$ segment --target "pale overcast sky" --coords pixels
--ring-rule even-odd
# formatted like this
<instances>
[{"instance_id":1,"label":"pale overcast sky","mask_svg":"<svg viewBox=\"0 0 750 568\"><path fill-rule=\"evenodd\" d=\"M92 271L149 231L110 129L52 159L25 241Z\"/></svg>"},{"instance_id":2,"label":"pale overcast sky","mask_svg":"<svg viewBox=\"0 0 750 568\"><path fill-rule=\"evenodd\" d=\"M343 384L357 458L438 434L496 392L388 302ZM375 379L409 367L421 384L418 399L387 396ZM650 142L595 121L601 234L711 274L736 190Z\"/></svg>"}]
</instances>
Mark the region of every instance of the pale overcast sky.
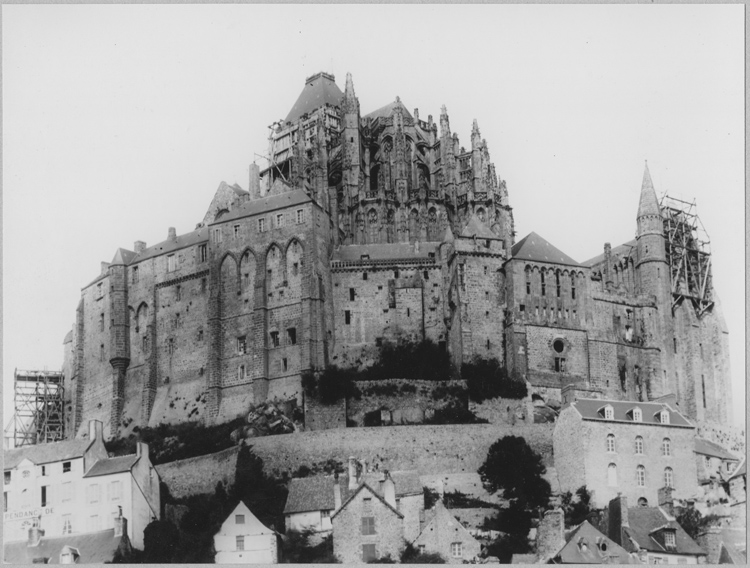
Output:
<instances>
[{"instance_id":1,"label":"pale overcast sky","mask_svg":"<svg viewBox=\"0 0 750 568\"><path fill-rule=\"evenodd\" d=\"M476 117L500 177L506 180L519 239L533 230L580 262L602 253L604 241L615 246L632 239L645 158L657 191L697 200L699 215L711 238L715 290L721 298L730 335L735 422L744 422L744 5L123 5L3 5L3 127L4 425L12 415L13 369L62 368L63 338L72 327L81 288L98 275L100 261L111 261L118 246L132 249L136 239L152 244L166 239L170 225L180 234L196 227L221 180L247 187L248 164L267 150L267 126L290 110L309 75L322 70L333 73L342 90L346 72L351 72L363 115L400 97L407 107L438 119L441 105L447 105L451 127L468 148L472 120Z\"/></svg>"}]
</instances>

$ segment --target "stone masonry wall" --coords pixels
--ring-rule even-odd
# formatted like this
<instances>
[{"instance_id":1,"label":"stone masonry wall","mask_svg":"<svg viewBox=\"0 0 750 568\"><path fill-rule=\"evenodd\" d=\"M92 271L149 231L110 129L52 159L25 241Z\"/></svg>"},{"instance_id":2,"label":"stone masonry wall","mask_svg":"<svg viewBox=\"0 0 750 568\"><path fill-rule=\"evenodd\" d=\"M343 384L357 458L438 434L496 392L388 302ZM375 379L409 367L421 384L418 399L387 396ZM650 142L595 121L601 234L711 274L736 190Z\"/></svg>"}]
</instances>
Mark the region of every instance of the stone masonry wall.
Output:
<instances>
[{"instance_id":1,"label":"stone masonry wall","mask_svg":"<svg viewBox=\"0 0 750 568\"><path fill-rule=\"evenodd\" d=\"M509 435L522 436L541 457L548 468L554 465L552 449L553 424L503 426L484 424L475 425L405 426L382 428L363 428L333 429L263 437L254 439L250 449L264 461L264 468L267 473L279 476L284 472L290 473L302 466L325 462L330 459L345 462L351 456L367 460L368 468L378 465L379 469L398 470L417 470L421 476L437 473L474 473L484 461L490 446L500 438ZM186 495L191 483L208 492L213 492L217 481L232 483L236 461L237 447L219 453L156 466L174 497Z\"/></svg>"}]
</instances>

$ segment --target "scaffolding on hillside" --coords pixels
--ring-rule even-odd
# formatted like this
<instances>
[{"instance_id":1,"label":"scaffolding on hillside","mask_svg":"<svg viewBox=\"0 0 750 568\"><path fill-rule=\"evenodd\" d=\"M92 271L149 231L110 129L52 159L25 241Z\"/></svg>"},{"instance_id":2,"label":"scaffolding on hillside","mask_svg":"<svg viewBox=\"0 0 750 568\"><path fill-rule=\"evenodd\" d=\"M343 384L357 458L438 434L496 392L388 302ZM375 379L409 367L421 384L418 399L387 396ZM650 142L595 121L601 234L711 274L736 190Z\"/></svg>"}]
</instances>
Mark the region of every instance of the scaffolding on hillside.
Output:
<instances>
[{"instance_id":1,"label":"scaffolding on hillside","mask_svg":"<svg viewBox=\"0 0 750 568\"><path fill-rule=\"evenodd\" d=\"M673 299L672 306L673 310L685 297L693 303L699 317L713 305L710 240L698 216L696 202L685 201L665 194L662 198L660 206L664 222L664 233L667 260L670 266L671 288Z\"/></svg>"},{"instance_id":2,"label":"scaffolding on hillside","mask_svg":"<svg viewBox=\"0 0 750 568\"><path fill-rule=\"evenodd\" d=\"M19 447L29 445L60 441L64 440L64 378L62 372L48 371L26 371L16 370L14 374L14 394L15 412L13 420L13 447ZM10 433L6 427L6 436Z\"/></svg>"}]
</instances>

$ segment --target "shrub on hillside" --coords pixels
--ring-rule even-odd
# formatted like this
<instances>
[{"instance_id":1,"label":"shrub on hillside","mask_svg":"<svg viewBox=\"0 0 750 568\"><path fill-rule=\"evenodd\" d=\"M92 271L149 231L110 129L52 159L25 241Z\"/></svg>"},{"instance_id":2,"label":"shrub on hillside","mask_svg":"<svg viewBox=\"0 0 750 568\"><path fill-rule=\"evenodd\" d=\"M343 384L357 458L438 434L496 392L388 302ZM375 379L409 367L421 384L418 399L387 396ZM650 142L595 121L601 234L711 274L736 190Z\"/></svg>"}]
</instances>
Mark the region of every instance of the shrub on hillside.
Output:
<instances>
[{"instance_id":1,"label":"shrub on hillside","mask_svg":"<svg viewBox=\"0 0 750 568\"><path fill-rule=\"evenodd\" d=\"M479 402L489 399L499 397L513 399L521 399L527 396L527 387L525 382L516 370L509 372L496 358L488 359L476 357L471 361L463 364L461 368L461 378L466 381L469 396L472 401Z\"/></svg>"},{"instance_id":2,"label":"shrub on hillside","mask_svg":"<svg viewBox=\"0 0 750 568\"><path fill-rule=\"evenodd\" d=\"M334 404L347 396L357 397L358 391L353 382L354 378L357 374L356 369L346 368L342 368L335 366L329 366L321 371L308 371L302 374L302 386L306 395L326 405Z\"/></svg>"},{"instance_id":3,"label":"shrub on hillside","mask_svg":"<svg viewBox=\"0 0 750 568\"><path fill-rule=\"evenodd\" d=\"M161 424L154 428L145 427L139 429L136 434L132 434L127 438L121 438L105 441L105 446L108 452L116 456L136 453L136 443L139 439L149 445L149 458L154 465L210 454L226 449L234 445L230 436L231 432L244 424L244 418L238 418L232 421L222 424L208 426L197 422L189 422L177 424Z\"/></svg>"},{"instance_id":4,"label":"shrub on hillside","mask_svg":"<svg viewBox=\"0 0 750 568\"><path fill-rule=\"evenodd\" d=\"M362 372L360 378L370 380L379 380L395 378L405 378L415 380L448 380L454 377L454 370L447 352L432 341L425 340L418 343L411 342L387 343L381 347L379 357L376 363Z\"/></svg>"},{"instance_id":5,"label":"shrub on hillside","mask_svg":"<svg viewBox=\"0 0 750 568\"><path fill-rule=\"evenodd\" d=\"M475 424L488 423L488 420L478 417L466 407L454 403L442 408L436 409L432 418L424 419L424 424L432 425L467 424Z\"/></svg>"}]
</instances>

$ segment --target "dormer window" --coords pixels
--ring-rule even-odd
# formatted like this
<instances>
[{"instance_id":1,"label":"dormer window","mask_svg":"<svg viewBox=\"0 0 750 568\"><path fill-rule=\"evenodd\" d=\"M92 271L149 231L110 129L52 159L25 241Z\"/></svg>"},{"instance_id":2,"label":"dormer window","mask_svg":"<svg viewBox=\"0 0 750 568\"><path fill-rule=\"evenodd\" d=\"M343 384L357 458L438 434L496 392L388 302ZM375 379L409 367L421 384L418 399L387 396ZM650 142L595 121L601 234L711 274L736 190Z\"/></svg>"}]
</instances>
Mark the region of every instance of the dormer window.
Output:
<instances>
[{"instance_id":1,"label":"dormer window","mask_svg":"<svg viewBox=\"0 0 750 568\"><path fill-rule=\"evenodd\" d=\"M665 409L660 411L657 415L658 419L661 424L670 424L670 416L669 412Z\"/></svg>"},{"instance_id":2,"label":"dormer window","mask_svg":"<svg viewBox=\"0 0 750 568\"><path fill-rule=\"evenodd\" d=\"M635 422L642 422L642 413L641 409L636 407L636 408L632 409L631 413L632 415L632 420Z\"/></svg>"},{"instance_id":3,"label":"dormer window","mask_svg":"<svg viewBox=\"0 0 750 568\"><path fill-rule=\"evenodd\" d=\"M587 543L586 543L584 538L580 537L577 542L578 549L582 552L586 552L588 549Z\"/></svg>"},{"instance_id":4,"label":"dormer window","mask_svg":"<svg viewBox=\"0 0 750 568\"><path fill-rule=\"evenodd\" d=\"M608 545L606 539L602 537L597 537L597 546L601 552L606 553L608 549Z\"/></svg>"},{"instance_id":5,"label":"dormer window","mask_svg":"<svg viewBox=\"0 0 750 568\"><path fill-rule=\"evenodd\" d=\"M603 408L603 414L605 419L609 420L613 420L614 418L614 408L610 405L608 405Z\"/></svg>"},{"instance_id":6,"label":"dormer window","mask_svg":"<svg viewBox=\"0 0 750 568\"><path fill-rule=\"evenodd\" d=\"M666 549L676 549L676 531L672 529L664 530L664 541Z\"/></svg>"}]
</instances>

